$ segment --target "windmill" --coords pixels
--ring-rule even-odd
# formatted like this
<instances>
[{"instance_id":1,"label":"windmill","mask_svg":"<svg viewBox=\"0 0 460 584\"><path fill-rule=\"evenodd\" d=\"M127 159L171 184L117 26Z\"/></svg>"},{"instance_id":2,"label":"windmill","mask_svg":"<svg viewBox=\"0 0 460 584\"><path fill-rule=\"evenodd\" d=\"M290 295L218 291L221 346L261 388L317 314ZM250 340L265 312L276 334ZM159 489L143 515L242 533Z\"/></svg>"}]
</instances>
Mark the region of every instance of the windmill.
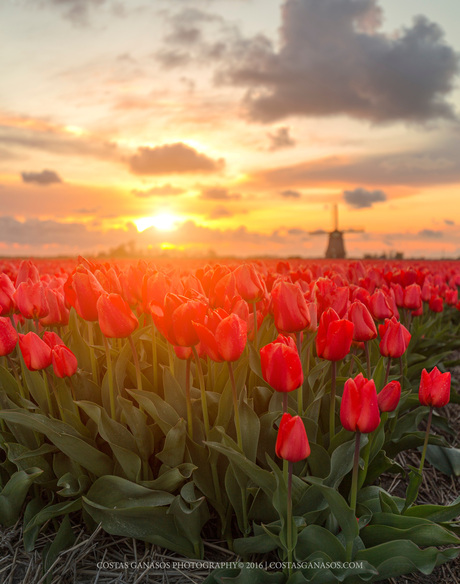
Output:
<instances>
[{"instance_id":1,"label":"windmill","mask_svg":"<svg viewBox=\"0 0 460 584\"><path fill-rule=\"evenodd\" d=\"M345 258L346 256L343 234L346 233L359 233L365 231L361 228L357 229L352 228L344 230L339 230L338 223L338 204L333 204L333 230L329 232L321 229L309 232L312 235L328 234L329 236L328 245L325 257L331 259Z\"/></svg>"}]
</instances>

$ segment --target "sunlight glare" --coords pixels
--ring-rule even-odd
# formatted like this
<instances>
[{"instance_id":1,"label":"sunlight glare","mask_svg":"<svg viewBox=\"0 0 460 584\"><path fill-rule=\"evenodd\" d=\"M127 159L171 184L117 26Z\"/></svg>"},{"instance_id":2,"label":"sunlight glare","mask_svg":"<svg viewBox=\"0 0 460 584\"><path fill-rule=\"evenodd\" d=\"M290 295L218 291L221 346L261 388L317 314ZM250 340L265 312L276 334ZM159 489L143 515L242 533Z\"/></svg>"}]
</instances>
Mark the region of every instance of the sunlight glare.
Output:
<instances>
[{"instance_id":1,"label":"sunlight glare","mask_svg":"<svg viewBox=\"0 0 460 584\"><path fill-rule=\"evenodd\" d=\"M177 229L177 225L178 217L174 215L167 213L161 213L155 216L143 217L138 219L134 221L136 225L138 231L141 232L147 229L152 226L161 231L172 231Z\"/></svg>"}]
</instances>

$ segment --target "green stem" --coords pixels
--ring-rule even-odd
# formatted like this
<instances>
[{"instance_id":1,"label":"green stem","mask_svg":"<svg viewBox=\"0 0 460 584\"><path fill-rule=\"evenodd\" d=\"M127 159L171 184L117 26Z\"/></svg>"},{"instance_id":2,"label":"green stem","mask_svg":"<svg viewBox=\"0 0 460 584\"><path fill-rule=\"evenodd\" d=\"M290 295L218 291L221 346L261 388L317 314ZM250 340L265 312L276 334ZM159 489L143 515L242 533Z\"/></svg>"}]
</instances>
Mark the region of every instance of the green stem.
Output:
<instances>
[{"instance_id":1,"label":"green stem","mask_svg":"<svg viewBox=\"0 0 460 584\"><path fill-rule=\"evenodd\" d=\"M45 391L47 399L48 408L50 417L54 417L54 413L51 398L50 389L48 379L45 370L42 370L42 375L44 382L45 387ZM61 409L58 401L58 405L61 415L61 420L62 418L62 414Z\"/></svg>"},{"instance_id":2,"label":"green stem","mask_svg":"<svg viewBox=\"0 0 460 584\"><path fill-rule=\"evenodd\" d=\"M288 411L288 396L287 392L283 392L283 413L287 413Z\"/></svg>"},{"instance_id":3,"label":"green stem","mask_svg":"<svg viewBox=\"0 0 460 584\"><path fill-rule=\"evenodd\" d=\"M210 425L209 422L209 416L207 404L207 398L206 393L205 382L200 359L195 346L192 346L192 349L197 369L199 381L201 396L202 411L205 430L206 440L209 440Z\"/></svg>"},{"instance_id":4,"label":"green stem","mask_svg":"<svg viewBox=\"0 0 460 584\"><path fill-rule=\"evenodd\" d=\"M288 468L287 498L287 537L288 559L288 570L289 578L292 574L293 554L292 529L293 531L292 505L292 485L293 463L289 461Z\"/></svg>"},{"instance_id":5,"label":"green stem","mask_svg":"<svg viewBox=\"0 0 460 584\"><path fill-rule=\"evenodd\" d=\"M254 328L254 346L257 351L258 349L258 330L257 317L257 313L256 302L252 302L253 308Z\"/></svg>"},{"instance_id":6,"label":"green stem","mask_svg":"<svg viewBox=\"0 0 460 584\"><path fill-rule=\"evenodd\" d=\"M369 345L369 341L365 341L364 343L364 347L366 359L367 369L367 373L368 379L371 379L371 369L370 356Z\"/></svg>"},{"instance_id":7,"label":"green stem","mask_svg":"<svg viewBox=\"0 0 460 584\"><path fill-rule=\"evenodd\" d=\"M385 378L384 385L385 386L387 385L390 371L391 365L391 358L392 357L388 356Z\"/></svg>"},{"instance_id":8,"label":"green stem","mask_svg":"<svg viewBox=\"0 0 460 584\"><path fill-rule=\"evenodd\" d=\"M350 496L350 506L353 511L354 515L356 515L356 508L358 485L359 462L360 442L360 438L361 434L358 430L355 437L355 448L353 464L352 478L352 482ZM347 560L350 561L352 558L353 546L353 542L349 541L347 544L346 549Z\"/></svg>"},{"instance_id":9,"label":"green stem","mask_svg":"<svg viewBox=\"0 0 460 584\"><path fill-rule=\"evenodd\" d=\"M7 354L6 358L9 365L10 370L12 370L21 396L25 399L28 399L29 396L26 397L25 391L14 363L12 359Z\"/></svg>"},{"instance_id":10,"label":"green stem","mask_svg":"<svg viewBox=\"0 0 460 584\"><path fill-rule=\"evenodd\" d=\"M167 343L168 350L169 364L171 373L174 377L174 351L172 346L168 341Z\"/></svg>"},{"instance_id":11,"label":"green stem","mask_svg":"<svg viewBox=\"0 0 460 584\"><path fill-rule=\"evenodd\" d=\"M95 356L94 343L94 333L93 322L88 322L88 337L90 353L91 366L92 372L93 382L98 384L98 376L97 365Z\"/></svg>"},{"instance_id":12,"label":"green stem","mask_svg":"<svg viewBox=\"0 0 460 584\"><path fill-rule=\"evenodd\" d=\"M136 348L134 341L131 334L128 337L129 342L131 347L133 357L133 361L135 366L136 372L136 378L137 388L138 390L142 390L142 378L140 366Z\"/></svg>"},{"instance_id":13,"label":"green stem","mask_svg":"<svg viewBox=\"0 0 460 584\"><path fill-rule=\"evenodd\" d=\"M103 334L103 338L106 355L107 368L107 372L109 387L110 409L111 416L114 421L116 418L115 393L113 375L112 361L111 357L110 348L107 338Z\"/></svg>"},{"instance_id":14,"label":"green stem","mask_svg":"<svg viewBox=\"0 0 460 584\"><path fill-rule=\"evenodd\" d=\"M236 429L237 439L237 444L243 453L243 447L241 431L239 412L237 391L234 377L232 364L231 362L227 362L229 373L232 389L233 400L234 410L234 420Z\"/></svg>"},{"instance_id":15,"label":"green stem","mask_svg":"<svg viewBox=\"0 0 460 584\"><path fill-rule=\"evenodd\" d=\"M156 333L156 328L153 321L153 317L150 317L152 321L151 327L152 335L152 355L153 373L153 377L154 391L158 393L158 369L157 356Z\"/></svg>"},{"instance_id":16,"label":"green stem","mask_svg":"<svg viewBox=\"0 0 460 584\"><path fill-rule=\"evenodd\" d=\"M185 385L186 403L187 415L188 433L191 440L193 440L193 416L191 400L190 389L190 359L187 359L186 364L186 374Z\"/></svg>"},{"instance_id":17,"label":"green stem","mask_svg":"<svg viewBox=\"0 0 460 584\"><path fill-rule=\"evenodd\" d=\"M336 387L336 362L332 360L331 365L331 384L330 401L329 424L329 444L331 444L333 439L335 435L335 409Z\"/></svg>"},{"instance_id":18,"label":"green stem","mask_svg":"<svg viewBox=\"0 0 460 584\"><path fill-rule=\"evenodd\" d=\"M432 419L433 410L433 406L431 406L428 418L426 431L424 443L423 447L421 460L419 470L421 474L423 471L424 464L429 438Z\"/></svg>"},{"instance_id":19,"label":"green stem","mask_svg":"<svg viewBox=\"0 0 460 584\"><path fill-rule=\"evenodd\" d=\"M301 384L298 389L297 392L298 400L298 415L302 417L303 411L303 384ZM301 332L297 330L296 335L296 339L297 349L300 361L302 362L301 355Z\"/></svg>"},{"instance_id":20,"label":"green stem","mask_svg":"<svg viewBox=\"0 0 460 584\"><path fill-rule=\"evenodd\" d=\"M358 487L358 491L362 487L366 478L368 470L370 453L371 451L374 437L374 433L369 433L369 439L367 445L363 448L362 457L364 461L364 468L359 470Z\"/></svg>"}]
</instances>

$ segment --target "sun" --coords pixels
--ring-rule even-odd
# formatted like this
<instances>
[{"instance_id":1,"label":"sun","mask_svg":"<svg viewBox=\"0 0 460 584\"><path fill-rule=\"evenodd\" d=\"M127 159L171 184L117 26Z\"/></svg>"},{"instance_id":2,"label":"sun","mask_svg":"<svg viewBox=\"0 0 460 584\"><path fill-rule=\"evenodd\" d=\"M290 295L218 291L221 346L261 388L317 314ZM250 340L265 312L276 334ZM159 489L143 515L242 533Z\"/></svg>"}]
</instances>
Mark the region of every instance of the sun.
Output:
<instances>
[{"instance_id":1,"label":"sun","mask_svg":"<svg viewBox=\"0 0 460 584\"><path fill-rule=\"evenodd\" d=\"M172 231L177 229L177 223L179 220L178 216L168 213L160 213L154 216L144 217L135 220L134 222L136 225L138 231L141 232L152 226L161 231Z\"/></svg>"}]
</instances>

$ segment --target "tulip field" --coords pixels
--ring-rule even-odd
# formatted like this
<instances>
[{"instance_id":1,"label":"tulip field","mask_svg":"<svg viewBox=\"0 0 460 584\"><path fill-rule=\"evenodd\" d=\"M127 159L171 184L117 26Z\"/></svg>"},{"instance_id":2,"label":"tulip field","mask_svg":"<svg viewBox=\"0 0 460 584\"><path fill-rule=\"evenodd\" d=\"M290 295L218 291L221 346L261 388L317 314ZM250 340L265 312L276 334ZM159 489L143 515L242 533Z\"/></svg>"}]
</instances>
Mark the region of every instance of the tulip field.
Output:
<instances>
[{"instance_id":1,"label":"tulip field","mask_svg":"<svg viewBox=\"0 0 460 584\"><path fill-rule=\"evenodd\" d=\"M453 565L460 550L460 497L444 504L433 491L429 504L419 500L427 466L455 481L460 474L460 453L444 410L460 403L450 368L455 366L460 348L460 262L307 260L221 261L101 261L81 258L77 260L0 260L0 522L3 530L20 523L24 551L32 553L40 536L47 535L50 544L43 548L41 581L51 583L60 553L76 544L75 525L84 525L88 535L98 528L111 535L147 542L178 558L212 559L210 544L229 551L238 563L214 568L205 579L206 584L268 582L280 584L380 582L410 574L430 574L442 564ZM397 496L389 492L388 484L398 476L405 490ZM402 463L409 452L416 465Z\"/></svg>"}]
</instances>

